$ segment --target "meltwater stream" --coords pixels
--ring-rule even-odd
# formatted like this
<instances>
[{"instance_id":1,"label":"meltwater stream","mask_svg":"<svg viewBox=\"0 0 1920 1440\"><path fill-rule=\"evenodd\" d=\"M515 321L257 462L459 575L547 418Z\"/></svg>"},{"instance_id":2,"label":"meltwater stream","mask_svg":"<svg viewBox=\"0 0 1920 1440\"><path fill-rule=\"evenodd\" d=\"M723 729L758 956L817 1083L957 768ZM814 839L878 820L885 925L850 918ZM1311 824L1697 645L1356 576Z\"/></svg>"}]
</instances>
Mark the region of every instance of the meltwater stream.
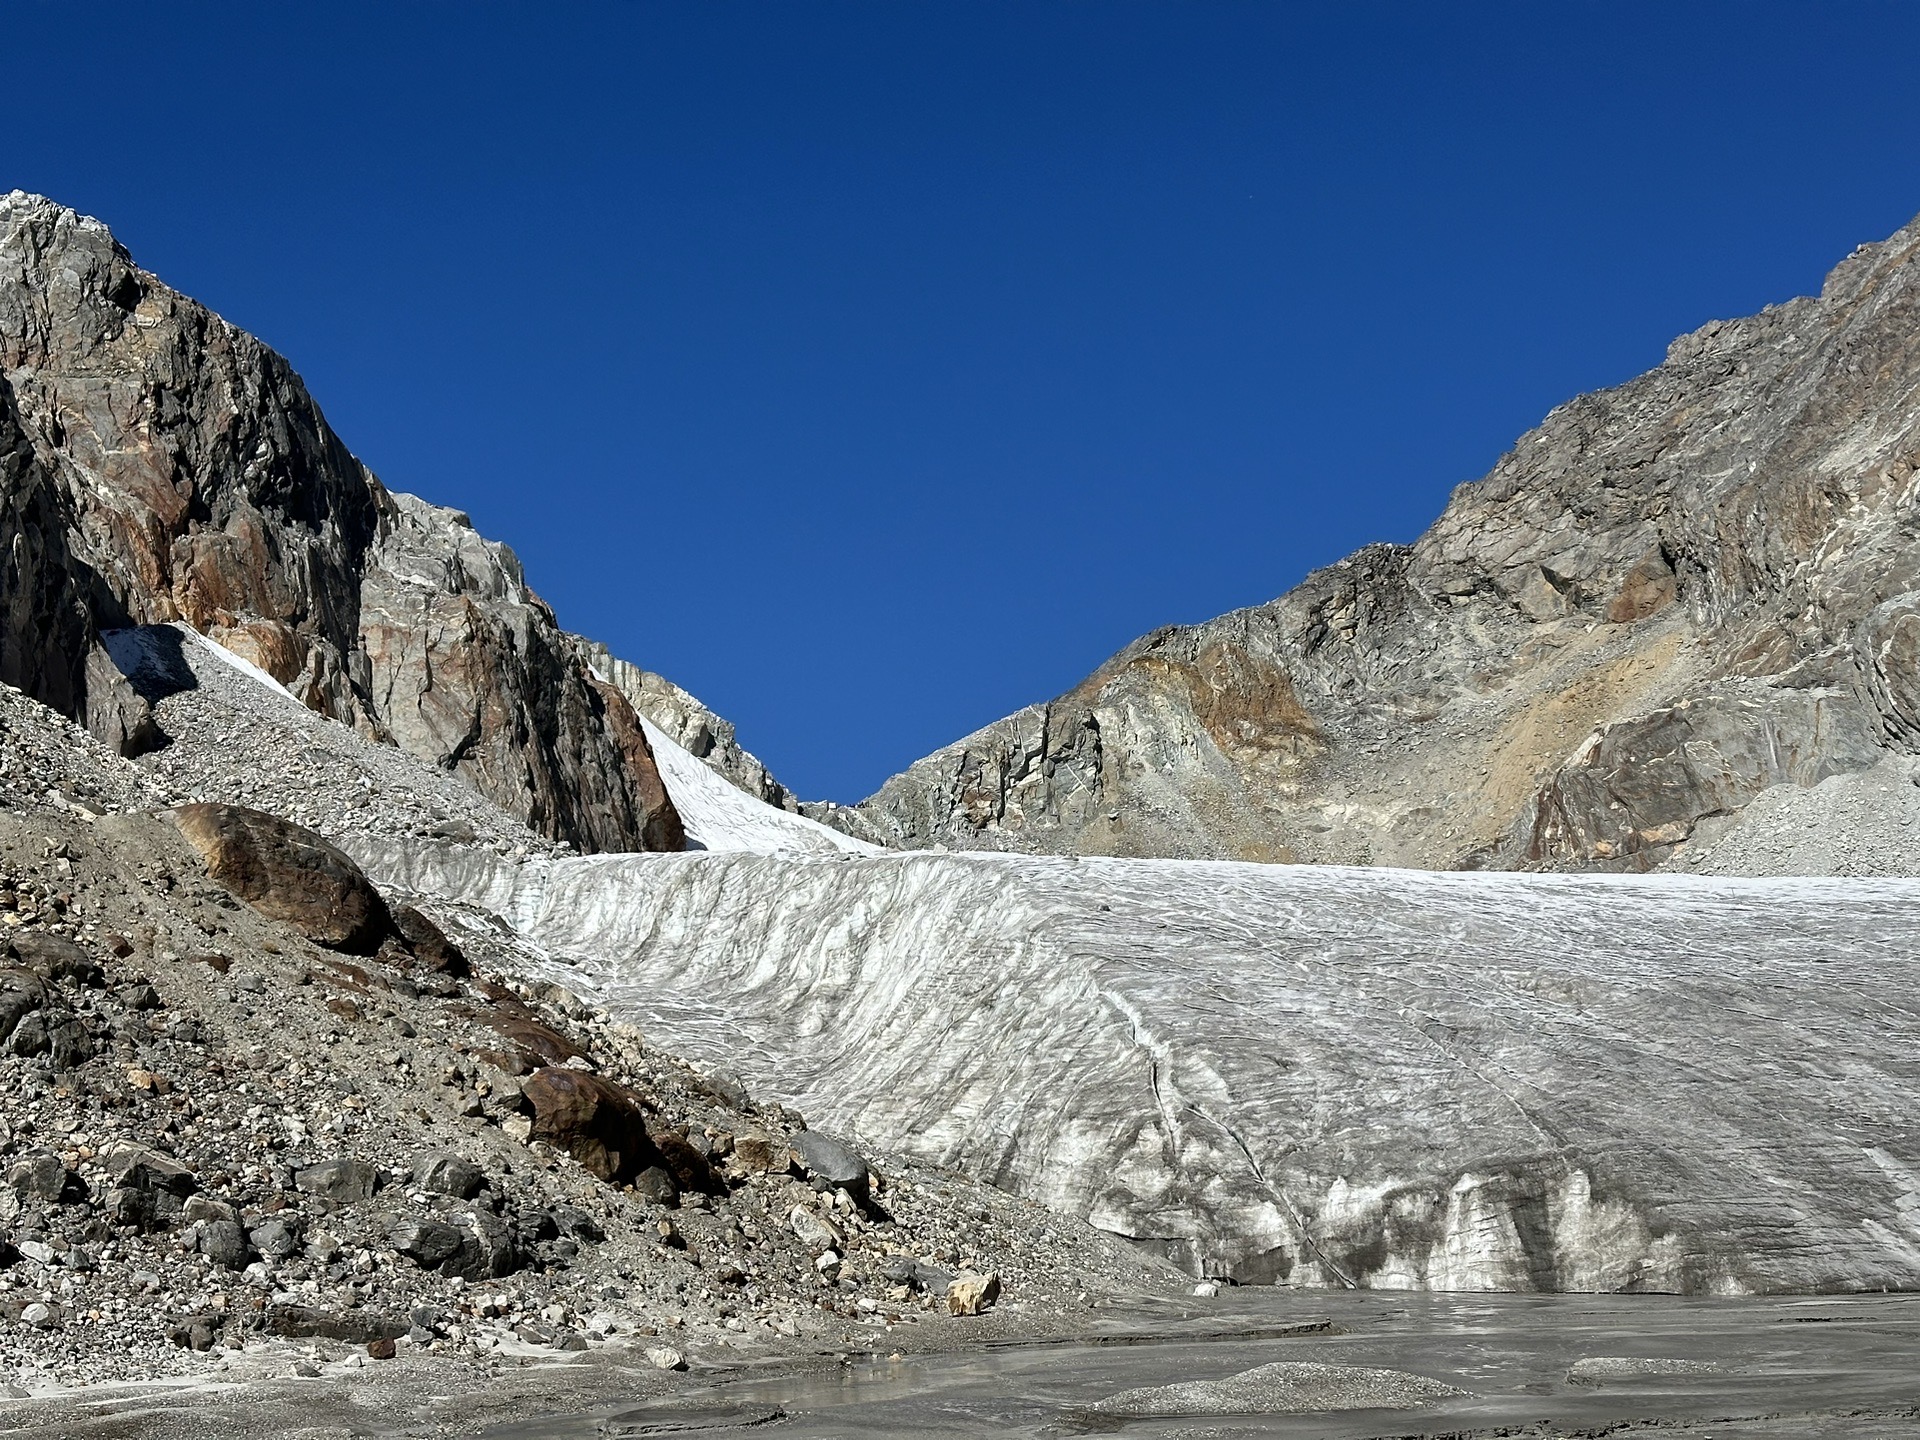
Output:
<instances>
[{"instance_id":1,"label":"meltwater stream","mask_svg":"<svg viewBox=\"0 0 1920 1440\"><path fill-rule=\"evenodd\" d=\"M548 1417L487 1432L496 1440L587 1440L603 1436L764 1434L798 1440L880 1440L884 1437L1061 1437L1107 1434L1150 1440L1274 1437L1381 1440L1385 1437L1597 1436L1646 1432L1729 1439L1920 1436L1920 1295L1715 1299L1650 1296L1294 1294L1239 1291L1183 1315L1139 1312L1074 1342L1006 1343L912 1357L859 1356L822 1368L733 1370L693 1376L673 1397L623 1401L617 1394L589 1413Z\"/></svg>"}]
</instances>

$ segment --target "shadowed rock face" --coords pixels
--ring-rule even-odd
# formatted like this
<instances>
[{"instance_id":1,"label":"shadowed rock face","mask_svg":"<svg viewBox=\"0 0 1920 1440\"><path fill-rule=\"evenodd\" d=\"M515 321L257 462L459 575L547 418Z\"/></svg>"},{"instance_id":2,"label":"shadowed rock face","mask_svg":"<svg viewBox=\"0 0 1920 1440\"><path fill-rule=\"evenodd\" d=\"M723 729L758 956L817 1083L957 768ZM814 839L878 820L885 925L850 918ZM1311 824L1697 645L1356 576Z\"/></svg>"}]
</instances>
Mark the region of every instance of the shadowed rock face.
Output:
<instances>
[{"instance_id":1,"label":"shadowed rock face","mask_svg":"<svg viewBox=\"0 0 1920 1440\"><path fill-rule=\"evenodd\" d=\"M1434 526L1411 547L1370 546L1267 605L1143 637L1069 694L1000 721L909 768L856 810L822 815L865 838L906 846L1503 868L1651 869L1683 852L1702 817L1729 815L1772 784L1809 784L1920 747L1920 539L1912 525L1920 474L1920 222L1836 267L1821 293L1680 338L1656 371L1558 408L1478 482L1461 487Z\"/></svg>"},{"instance_id":2,"label":"shadowed rock face","mask_svg":"<svg viewBox=\"0 0 1920 1440\"><path fill-rule=\"evenodd\" d=\"M541 832L592 849L677 848L680 831L637 723L617 713L550 611L528 588L513 553L476 535L465 517L386 490L343 446L284 359L137 267L102 225L35 196L0 195L0 542L0 677L81 720L125 752L150 742L106 673L88 676L89 645L98 629L181 620L258 665L316 710L454 772Z\"/></svg>"}]
</instances>

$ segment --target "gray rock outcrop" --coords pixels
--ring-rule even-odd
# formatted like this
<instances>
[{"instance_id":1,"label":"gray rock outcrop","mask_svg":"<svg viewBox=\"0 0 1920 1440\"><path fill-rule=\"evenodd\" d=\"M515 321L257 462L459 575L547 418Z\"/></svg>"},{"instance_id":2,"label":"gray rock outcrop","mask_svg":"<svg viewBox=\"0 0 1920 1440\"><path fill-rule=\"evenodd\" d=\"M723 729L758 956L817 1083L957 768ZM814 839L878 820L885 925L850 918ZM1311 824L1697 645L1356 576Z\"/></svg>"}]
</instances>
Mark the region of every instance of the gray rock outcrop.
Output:
<instances>
[{"instance_id":1,"label":"gray rock outcrop","mask_svg":"<svg viewBox=\"0 0 1920 1440\"><path fill-rule=\"evenodd\" d=\"M1681 337L1657 370L1557 408L1481 480L1461 487L1434 526L1412 546L1369 546L1266 605L1143 637L1066 695L998 722L915 764L854 811L823 807L818 816L866 839L899 846L1496 868L1650 870L1683 855L1704 820L1722 821L1773 785L1807 786L1920 748L1920 541L1912 524L1920 476L1920 221L1881 244L1863 246L1832 272L1821 293Z\"/></svg>"},{"instance_id":2,"label":"gray rock outcrop","mask_svg":"<svg viewBox=\"0 0 1920 1440\"><path fill-rule=\"evenodd\" d=\"M538 831L588 849L676 849L684 839L631 706L613 687L597 682L545 604L529 590L512 551L477 536L464 516L388 490L347 451L283 358L137 267L102 224L18 191L0 197L0 678L83 722L125 754L150 744L139 706L93 651L100 630L181 620L259 666L315 710L457 774Z\"/></svg>"}]
</instances>

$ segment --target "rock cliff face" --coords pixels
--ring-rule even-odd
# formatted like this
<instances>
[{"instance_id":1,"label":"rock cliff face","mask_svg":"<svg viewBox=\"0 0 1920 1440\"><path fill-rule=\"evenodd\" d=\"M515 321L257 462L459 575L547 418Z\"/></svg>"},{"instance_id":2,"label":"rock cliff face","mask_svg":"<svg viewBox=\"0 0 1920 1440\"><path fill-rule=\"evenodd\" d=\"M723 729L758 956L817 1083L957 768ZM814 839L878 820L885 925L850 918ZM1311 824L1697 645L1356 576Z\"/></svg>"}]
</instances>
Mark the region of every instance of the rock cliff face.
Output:
<instances>
[{"instance_id":1,"label":"rock cliff face","mask_svg":"<svg viewBox=\"0 0 1920 1440\"><path fill-rule=\"evenodd\" d=\"M80 719L124 751L144 744L138 700L93 642L101 629L181 620L261 667L317 711L456 773L539 831L589 849L678 849L682 833L630 704L614 687L597 681L505 547L482 540L463 516L386 490L333 433L298 378L278 355L137 267L101 224L17 191L0 200L0 678Z\"/></svg>"},{"instance_id":2,"label":"rock cliff face","mask_svg":"<svg viewBox=\"0 0 1920 1440\"><path fill-rule=\"evenodd\" d=\"M1652 869L1684 855L1704 820L1722 821L1772 785L1808 785L1920 748L1920 221L1836 267L1820 293L1682 337L1659 368L1625 385L1560 406L1478 482L1461 487L1435 525L1411 547L1370 546L1267 605L1143 637L1067 695L1000 721L911 767L857 809L824 816L865 838L903 846L1479 867Z\"/></svg>"}]
</instances>

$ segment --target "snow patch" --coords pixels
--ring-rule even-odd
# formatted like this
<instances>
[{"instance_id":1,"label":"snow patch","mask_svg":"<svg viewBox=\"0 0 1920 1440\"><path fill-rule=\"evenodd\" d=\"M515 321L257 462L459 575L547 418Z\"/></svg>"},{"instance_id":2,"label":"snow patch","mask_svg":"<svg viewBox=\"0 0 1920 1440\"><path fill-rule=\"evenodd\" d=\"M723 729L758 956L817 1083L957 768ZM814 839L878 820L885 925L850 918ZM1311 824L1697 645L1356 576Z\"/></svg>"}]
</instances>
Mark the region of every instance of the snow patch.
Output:
<instances>
[{"instance_id":1,"label":"snow patch","mask_svg":"<svg viewBox=\"0 0 1920 1440\"><path fill-rule=\"evenodd\" d=\"M805 817L780 810L742 791L686 750L645 717L639 717L663 781L688 834L688 849L776 854L880 853L879 849Z\"/></svg>"}]
</instances>

